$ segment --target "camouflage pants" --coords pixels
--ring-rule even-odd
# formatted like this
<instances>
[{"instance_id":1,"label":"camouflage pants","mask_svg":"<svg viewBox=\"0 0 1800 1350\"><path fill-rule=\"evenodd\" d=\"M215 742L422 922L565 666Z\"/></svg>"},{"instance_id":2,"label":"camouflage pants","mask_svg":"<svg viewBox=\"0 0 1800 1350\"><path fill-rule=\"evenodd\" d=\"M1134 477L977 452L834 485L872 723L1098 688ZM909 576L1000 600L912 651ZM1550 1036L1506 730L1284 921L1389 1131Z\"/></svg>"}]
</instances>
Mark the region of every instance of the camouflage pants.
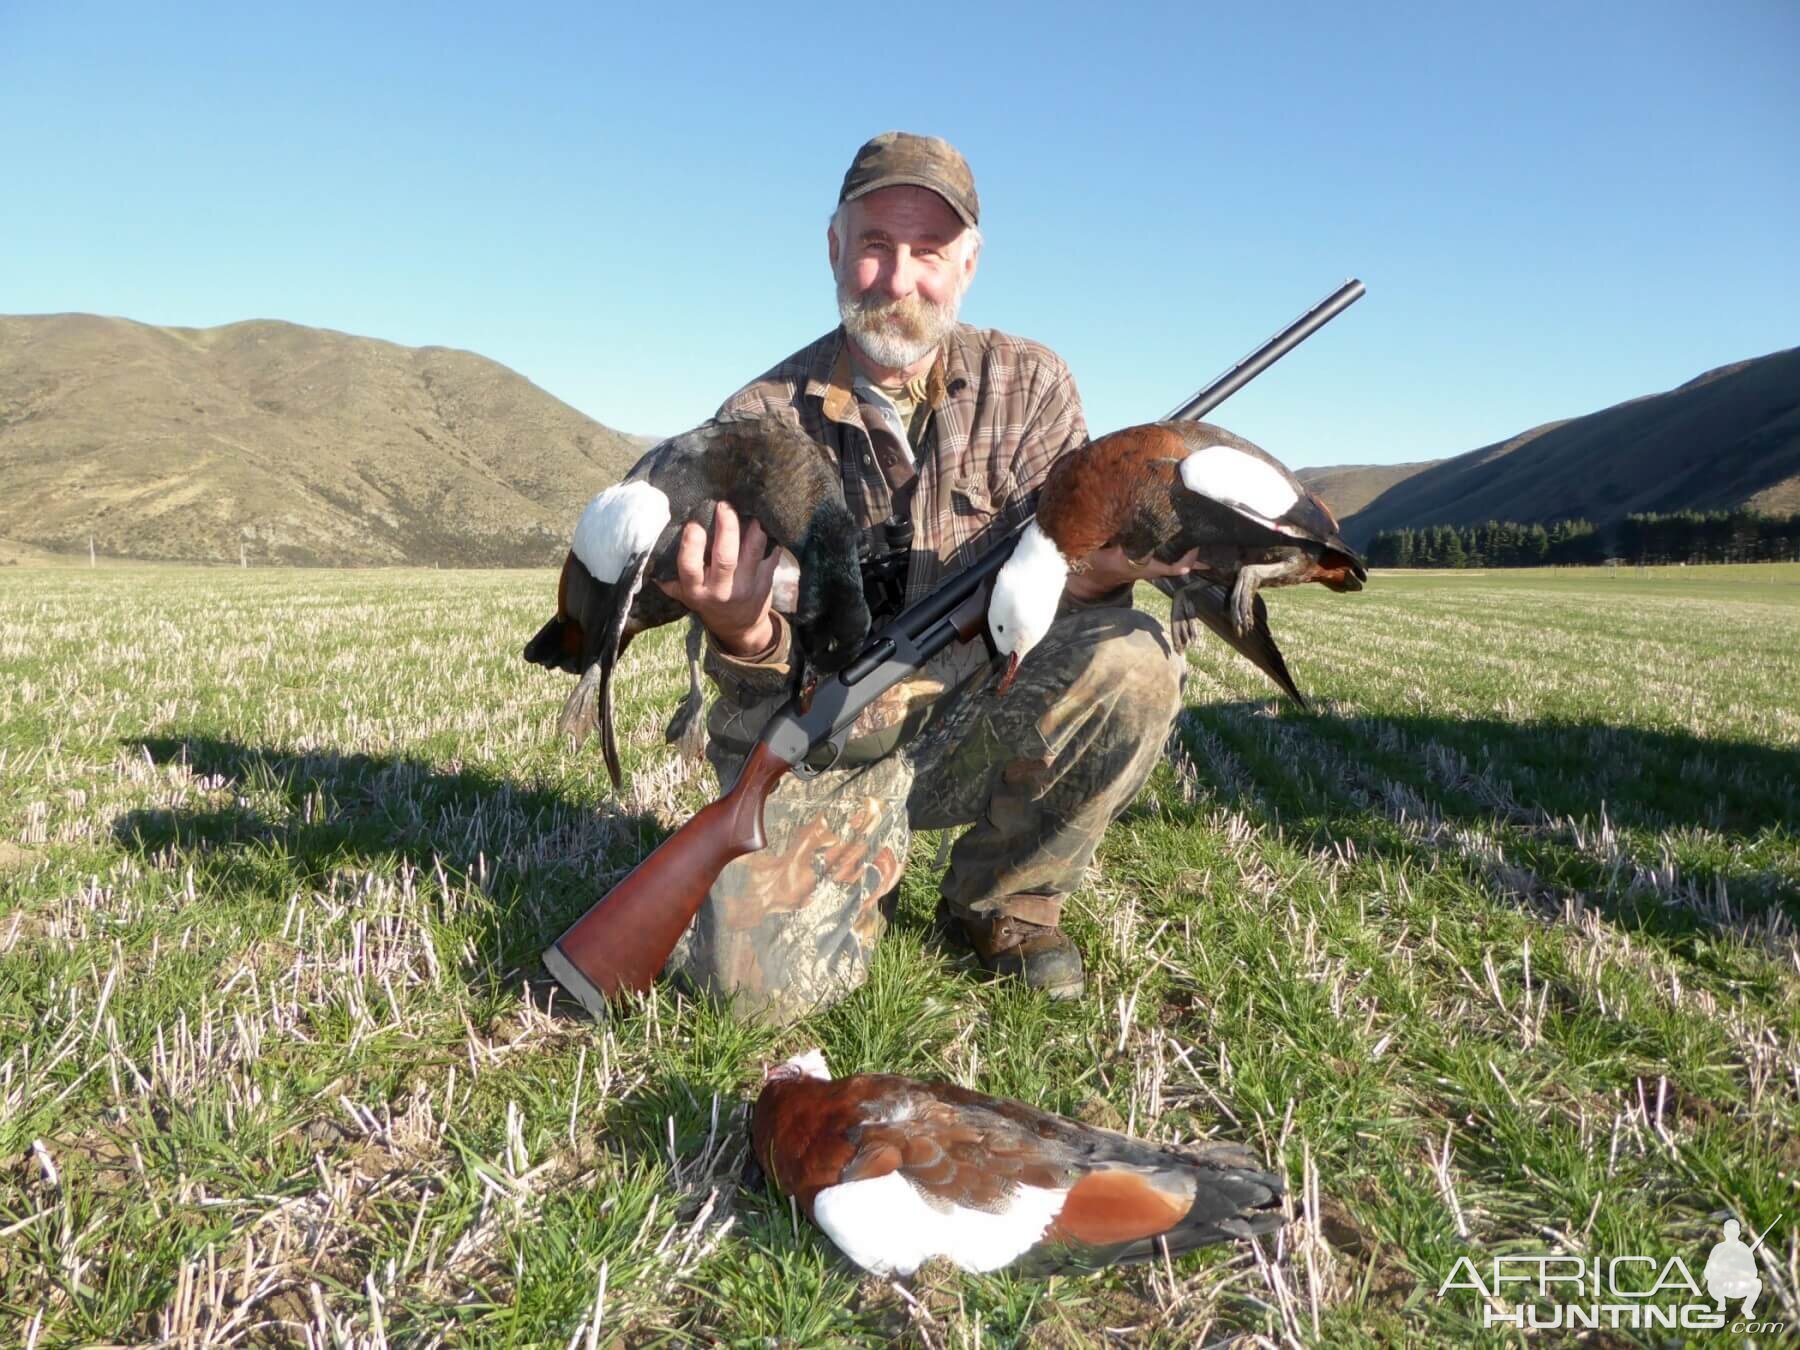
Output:
<instances>
[{"instance_id":1,"label":"camouflage pants","mask_svg":"<svg viewBox=\"0 0 1800 1350\"><path fill-rule=\"evenodd\" d=\"M969 826L952 848L941 891L952 911L964 916L1003 913L1036 923L1056 924L1064 897L1077 888L1106 828L1142 787L1160 754L1180 702L1180 663L1155 617L1118 606L1066 610L1024 662L1010 691L1001 698L979 642L954 649L930 667L944 692L918 711L917 729L898 749L803 780L789 774L770 798L765 813L766 848L727 866L669 964L697 988L732 997L739 1014L782 1023L835 1000L864 982L875 945L887 926L883 903L896 888L907 857L910 829ZM731 782L773 705L738 706L719 699L711 709L709 754L723 785ZM859 759L854 737L844 759Z\"/></svg>"}]
</instances>

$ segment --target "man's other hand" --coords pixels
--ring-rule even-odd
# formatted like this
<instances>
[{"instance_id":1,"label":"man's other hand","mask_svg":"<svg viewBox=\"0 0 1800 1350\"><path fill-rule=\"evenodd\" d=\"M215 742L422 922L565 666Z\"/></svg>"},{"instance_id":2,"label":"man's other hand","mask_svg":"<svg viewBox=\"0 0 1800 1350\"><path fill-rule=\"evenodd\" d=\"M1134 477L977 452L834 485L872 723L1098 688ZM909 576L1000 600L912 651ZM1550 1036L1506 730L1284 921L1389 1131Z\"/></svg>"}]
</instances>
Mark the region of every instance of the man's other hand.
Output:
<instances>
[{"instance_id":1,"label":"man's other hand","mask_svg":"<svg viewBox=\"0 0 1800 1350\"><path fill-rule=\"evenodd\" d=\"M770 611L773 584L780 552L771 548L761 524L753 519L741 531L739 517L730 505L720 500L715 511L710 558L707 553L708 533L692 520L684 526L676 558L676 580L657 583L663 591L694 613L726 653L740 657L752 656L772 646L776 631Z\"/></svg>"},{"instance_id":2,"label":"man's other hand","mask_svg":"<svg viewBox=\"0 0 1800 1350\"><path fill-rule=\"evenodd\" d=\"M1114 546L1095 551L1088 557L1086 566L1082 571L1069 573L1066 584L1066 591L1078 600L1088 601L1098 599L1126 584L1156 577L1185 575L1198 567L1198 549L1192 550L1174 563L1163 563L1152 558L1139 565L1128 560L1122 547Z\"/></svg>"}]
</instances>

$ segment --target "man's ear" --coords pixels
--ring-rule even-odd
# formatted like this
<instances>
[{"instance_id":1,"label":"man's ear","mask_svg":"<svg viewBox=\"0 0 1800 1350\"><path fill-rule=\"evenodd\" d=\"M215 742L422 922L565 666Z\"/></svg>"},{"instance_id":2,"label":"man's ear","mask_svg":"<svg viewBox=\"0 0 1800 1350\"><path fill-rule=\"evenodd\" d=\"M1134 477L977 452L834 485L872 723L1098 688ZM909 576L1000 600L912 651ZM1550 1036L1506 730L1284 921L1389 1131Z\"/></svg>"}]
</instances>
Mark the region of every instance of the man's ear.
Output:
<instances>
[{"instance_id":1,"label":"man's ear","mask_svg":"<svg viewBox=\"0 0 1800 1350\"><path fill-rule=\"evenodd\" d=\"M828 224L827 230L828 250L828 259L834 275L837 269L840 251L840 242L836 233L834 224Z\"/></svg>"},{"instance_id":2,"label":"man's ear","mask_svg":"<svg viewBox=\"0 0 1800 1350\"><path fill-rule=\"evenodd\" d=\"M977 238L964 257L962 285L965 290L974 278L978 265L981 248L981 241Z\"/></svg>"}]
</instances>

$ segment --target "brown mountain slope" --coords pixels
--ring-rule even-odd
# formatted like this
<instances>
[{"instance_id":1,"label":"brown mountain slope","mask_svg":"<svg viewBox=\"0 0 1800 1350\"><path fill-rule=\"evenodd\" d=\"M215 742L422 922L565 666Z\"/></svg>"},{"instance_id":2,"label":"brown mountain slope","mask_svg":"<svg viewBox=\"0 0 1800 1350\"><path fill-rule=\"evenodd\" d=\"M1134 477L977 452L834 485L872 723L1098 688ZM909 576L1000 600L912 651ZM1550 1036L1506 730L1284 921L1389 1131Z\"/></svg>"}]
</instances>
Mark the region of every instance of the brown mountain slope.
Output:
<instances>
[{"instance_id":1,"label":"brown mountain slope","mask_svg":"<svg viewBox=\"0 0 1800 1350\"><path fill-rule=\"evenodd\" d=\"M415 348L274 321L252 321L208 329L159 328L122 319L70 314L0 318L0 537L50 550L86 552L90 532L101 554L141 558L237 561L241 546L258 563L523 565L554 563L585 500L626 471L645 443L594 422L503 366L471 353L437 347Z\"/></svg>"},{"instance_id":2,"label":"brown mountain slope","mask_svg":"<svg viewBox=\"0 0 1800 1350\"><path fill-rule=\"evenodd\" d=\"M1340 519L1351 543L1364 546L1380 529L1437 524L1470 524L1492 519L1531 522L1578 516L1603 524L1635 512L1721 509L1749 504L1768 511L1789 510L1800 495L1800 347L1712 370L1673 390L1632 400L1585 416L1539 426L1505 441L1420 469Z\"/></svg>"},{"instance_id":3,"label":"brown mountain slope","mask_svg":"<svg viewBox=\"0 0 1800 1350\"><path fill-rule=\"evenodd\" d=\"M1304 485L1322 499L1340 521L1363 510L1370 502L1398 483L1443 461L1433 460L1413 463L1386 465L1356 465L1304 468L1297 471L1296 475Z\"/></svg>"}]
</instances>

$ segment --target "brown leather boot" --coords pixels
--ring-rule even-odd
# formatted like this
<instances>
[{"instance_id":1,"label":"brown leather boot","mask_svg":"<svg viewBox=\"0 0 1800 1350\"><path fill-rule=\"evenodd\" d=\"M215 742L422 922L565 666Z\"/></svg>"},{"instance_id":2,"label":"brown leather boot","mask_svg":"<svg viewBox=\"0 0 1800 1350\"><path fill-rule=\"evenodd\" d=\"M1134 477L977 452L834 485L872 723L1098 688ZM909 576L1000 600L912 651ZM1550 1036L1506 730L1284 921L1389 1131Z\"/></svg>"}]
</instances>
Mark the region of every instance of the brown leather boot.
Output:
<instances>
[{"instance_id":1,"label":"brown leather boot","mask_svg":"<svg viewBox=\"0 0 1800 1350\"><path fill-rule=\"evenodd\" d=\"M949 935L961 938L976 954L984 968L995 976L1016 975L1029 987L1040 990L1055 1000L1079 999L1085 991L1085 974L1081 954L1072 940L1057 927L1028 922L1009 915L962 917L954 915L940 898L938 913L939 926Z\"/></svg>"}]
</instances>

